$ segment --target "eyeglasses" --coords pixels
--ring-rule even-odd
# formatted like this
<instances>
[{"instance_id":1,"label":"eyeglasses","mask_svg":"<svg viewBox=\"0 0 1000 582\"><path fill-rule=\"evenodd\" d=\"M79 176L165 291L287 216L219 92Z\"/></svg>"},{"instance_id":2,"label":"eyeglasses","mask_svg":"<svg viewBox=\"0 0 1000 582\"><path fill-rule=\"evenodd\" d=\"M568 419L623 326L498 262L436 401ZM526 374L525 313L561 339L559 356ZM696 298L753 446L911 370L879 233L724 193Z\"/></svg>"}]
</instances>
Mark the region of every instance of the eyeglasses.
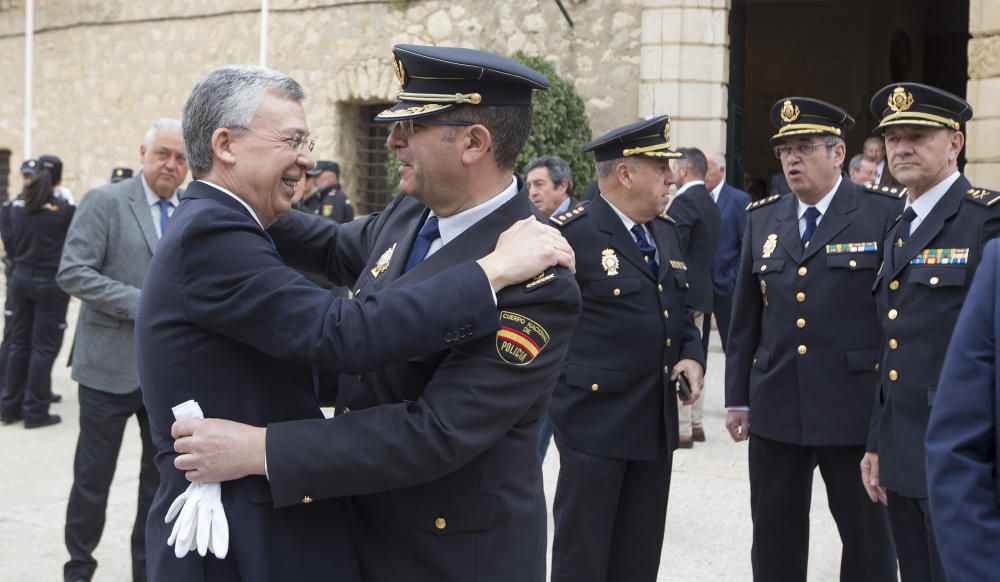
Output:
<instances>
[{"instance_id":1,"label":"eyeglasses","mask_svg":"<svg viewBox=\"0 0 1000 582\"><path fill-rule=\"evenodd\" d=\"M425 126L434 125L442 126L465 127L474 125L474 122L455 120L446 120L424 119L417 121L410 119L397 122L390 128L390 134L398 128L402 137L412 137L419 130Z\"/></svg>"},{"instance_id":2,"label":"eyeglasses","mask_svg":"<svg viewBox=\"0 0 1000 582\"><path fill-rule=\"evenodd\" d=\"M779 160L788 157L792 152L801 157L808 157L812 155L817 147L834 147L830 144L821 142L817 143L813 143L801 143L793 146L783 145L774 147L774 151L775 155Z\"/></svg>"},{"instance_id":3,"label":"eyeglasses","mask_svg":"<svg viewBox=\"0 0 1000 582\"><path fill-rule=\"evenodd\" d=\"M312 152L315 146L315 141L301 134L297 134L292 137L286 137L280 136L275 140L287 142L294 151L301 151L304 147L308 152ZM238 126L231 129L243 130L270 138L275 139L272 135L246 127Z\"/></svg>"}]
</instances>

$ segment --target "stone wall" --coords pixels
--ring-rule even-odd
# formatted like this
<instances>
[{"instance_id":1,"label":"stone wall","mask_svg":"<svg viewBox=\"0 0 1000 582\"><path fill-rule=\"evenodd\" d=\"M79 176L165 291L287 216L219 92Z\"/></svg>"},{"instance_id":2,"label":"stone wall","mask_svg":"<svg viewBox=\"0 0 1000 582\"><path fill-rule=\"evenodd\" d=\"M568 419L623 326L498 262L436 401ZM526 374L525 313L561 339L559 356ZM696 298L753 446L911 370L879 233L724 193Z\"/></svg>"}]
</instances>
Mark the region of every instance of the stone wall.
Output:
<instances>
[{"instance_id":1,"label":"stone wall","mask_svg":"<svg viewBox=\"0 0 1000 582\"><path fill-rule=\"evenodd\" d=\"M317 155L342 161L347 191L354 193L355 118L359 105L390 101L398 86L389 64L391 45L402 42L473 47L505 54L521 51L546 56L564 77L572 79L585 101L595 135L639 118L638 94L642 22L649 0L563 0L576 25L571 29L553 0L413 0L400 9L390 1L271 0L268 65L296 77L310 94L305 106L317 143ZM138 147L144 131L153 117L178 116L193 83L213 67L234 62L258 62L259 6L258 0L219 0L210 4L195 0L177 0L167 3L120 0L66 0L36 4L35 39L33 154L54 153L65 159L65 183L78 193L107 182L112 166L138 167ZM0 66L5 72L5 97L0 103L0 148L12 149L12 166L21 163L23 135L23 2L4 0L12 5L0 13Z\"/></svg>"},{"instance_id":2,"label":"stone wall","mask_svg":"<svg viewBox=\"0 0 1000 582\"><path fill-rule=\"evenodd\" d=\"M974 108L975 118L968 124L967 161L966 172L974 185L995 189L1000 188L1000 0L971 0L970 29L972 37L969 44L969 68L968 99Z\"/></svg>"}]
</instances>

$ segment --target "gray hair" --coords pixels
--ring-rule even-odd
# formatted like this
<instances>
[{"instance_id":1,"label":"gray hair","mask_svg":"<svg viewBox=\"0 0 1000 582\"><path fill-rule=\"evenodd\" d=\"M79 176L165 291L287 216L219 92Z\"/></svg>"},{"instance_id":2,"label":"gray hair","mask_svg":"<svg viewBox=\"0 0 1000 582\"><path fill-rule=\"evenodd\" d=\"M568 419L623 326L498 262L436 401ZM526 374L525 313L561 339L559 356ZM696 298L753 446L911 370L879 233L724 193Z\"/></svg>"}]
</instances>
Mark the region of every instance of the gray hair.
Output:
<instances>
[{"instance_id":1,"label":"gray hair","mask_svg":"<svg viewBox=\"0 0 1000 582\"><path fill-rule=\"evenodd\" d=\"M572 177L569 164L564 160L555 156L547 156L534 159L527 163L524 169L525 178L529 172L537 168L543 167L548 170L549 176L554 185L558 185L564 182L567 182L567 192L572 194Z\"/></svg>"},{"instance_id":2,"label":"gray hair","mask_svg":"<svg viewBox=\"0 0 1000 582\"><path fill-rule=\"evenodd\" d=\"M852 157L849 163L849 169L855 172L860 171L862 161L868 161L875 164L875 159L867 156L862 153L859 153Z\"/></svg>"},{"instance_id":3,"label":"gray hair","mask_svg":"<svg viewBox=\"0 0 1000 582\"><path fill-rule=\"evenodd\" d=\"M712 158L717 168L726 168L726 159L725 155L719 152L712 152Z\"/></svg>"},{"instance_id":4,"label":"gray hair","mask_svg":"<svg viewBox=\"0 0 1000 582\"><path fill-rule=\"evenodd\" d=\"M248 128L265 95L270 92L282 98L304 101L306 97L304 90L294 79L269 68L251 65L229 65L212 71L196 84L184 107L183 120L183 132L186 146L188 165L194 179L199 179L209 172L213 163L212 136L217 128L228 128L241 131Z\"/></svg>"},{"instance_id":5,"label":"gray hair","mask_svg":"<svg viewBox=\"0 0 1000 582\"><path fill-rule=\"evenodd\" d=\"M595 172L597 177L606 179L610 177L614 174L615 169L619 164L624 163L634 167L634 165L629 158L624 157L615 159L595 162Z\"/></svg>"},{"instance_id":6,"label":"gray hair","mask_svg":"<svg viewBox=\"0 0 1000 582\"><path fill-rule=\"evenodd\" d=\"M161 129L166 129L181 134L183 133L182 125L180 121L172 118L159 118L152 123L145 134L143 143L147 151L151 150L157 132Z\"/></svg>"}]
</instances>

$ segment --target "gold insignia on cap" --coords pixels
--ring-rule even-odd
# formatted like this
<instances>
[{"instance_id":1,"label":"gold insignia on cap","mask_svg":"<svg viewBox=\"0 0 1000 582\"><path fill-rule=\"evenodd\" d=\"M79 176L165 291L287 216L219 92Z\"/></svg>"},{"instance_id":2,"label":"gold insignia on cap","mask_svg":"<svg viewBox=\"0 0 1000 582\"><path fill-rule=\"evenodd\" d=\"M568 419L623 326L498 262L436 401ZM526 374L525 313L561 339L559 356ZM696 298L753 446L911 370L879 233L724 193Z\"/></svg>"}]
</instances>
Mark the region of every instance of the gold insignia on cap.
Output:
<instances>
[{"instance_id":1,"label":"gold insignia on cap","mask_svg":"<svg viewBox=\"0 0 1000 582\"><path fill-rule=\"evenodd\" d=\"M912 106L914 101L912 94L906 92L902 86L898 86L888 98L888 105L891 110L896 113L909 110Z\"/></svg>"},{"instance_id":2,"label":"gold insignia on cap","mask_svg":"<svg viewBox=\"0 0 1000 582\"><path fill-rule=\"evenodd\" d=\"M115 171L115 175L117 176L121 176L123 173L124 172L120 169L116 169Z\"/></svg>"},{"instance_id":3,"label":"gold insignia on cap","mask_svg":"<svg viewBox=\"0 0 1000 582\"><path fill-rule=\"evenodd\" d=\"M780 113L781 119L786 123L794 122L800 115L800 108L794 105L791 100L785 100Z\"/></svg>"},{"instance_id":4,"label":"gold insignia on cap","mask_svg":"<svg viewBox=\"0 0 1000 582\"><path fill-rule=\"evenodd\" d=\"M666 122L664 128L663 132L663 136L664 140L669 141L670 124Z\"/></svg>"},{"instance_id":5,"label":"gold insignia on cap","mask_svg":"<svg viewBox=\"0 0 1000 582\"><path fill-rule=\"evenodd\" d=\"M401 87L405 86L407 78L405 69L402 63L393 54L392 65L394 70Z\"/></svg>"},{"instance_id":6,"label":"gold insignia on cap","mask_svg":"<svg viewBox=\"0 0 1000 582\"><path fill-rule=\"evenodd\" d=\"M370 271L373 278L377 278L382 273L388 269L392 257L397 244L395 243L381 255L376 264Z\"/></svg>"},{"instance_id":7,"label":"gold insignia on cap","mask_svg":"<svg viewBox=\"0 0 1000 582\"><path fill-rule=\"evenodd\" d=\"M601 266L606 272L608 276L617 276L619 272L620 263L618 258L613 249L607 248L602 251Z\"/></svg>"},{"instance_id":8,"label":"gold insignia on cap","mask_svg":"<svg viewBox=\"0 0 1000 582\"><path fill-rule=\"evenodd\" d=\"M763 245L762 253L762 258L770 258L772 254L776 248L777 242L777 235L774 233L768 235L767 239Z\"/></svg>"}]
</instances>

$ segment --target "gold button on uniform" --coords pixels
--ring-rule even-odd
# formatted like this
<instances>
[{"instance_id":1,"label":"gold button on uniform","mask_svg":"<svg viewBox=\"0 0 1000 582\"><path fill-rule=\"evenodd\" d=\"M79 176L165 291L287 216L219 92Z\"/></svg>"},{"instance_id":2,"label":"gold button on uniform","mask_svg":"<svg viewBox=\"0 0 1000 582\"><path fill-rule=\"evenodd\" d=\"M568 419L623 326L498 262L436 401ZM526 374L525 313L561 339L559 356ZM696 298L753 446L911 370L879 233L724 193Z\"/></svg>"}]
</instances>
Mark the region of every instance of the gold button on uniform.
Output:
<instances>
[{"instance_id":1,"label":"gold button on uniform","mask_svg":"<svg viewBox=\"0 0 1000 582\"><path fill-rule=\"evenodd\" d=\"M797 349L798 354L801 355L805 355L807 352L807 347L804 345L799 345Z\"/></svg>"},{"instance_id":2,"label":"gold button on uniform","mask_svg":"<svg viewBox=\"0 0 1000 582\"><path fill-rule=\"evenodd\" d=\"M767 270L767 266L766 264L762 264L760 268L760 272L763 272Z\"/></svg>"},{"instance_id":3,"label":"gold button on uniform","mask_svg":"<svg viewBox=\"0 0 1000 582\"><path fill-rule=\"evenodd\" d=\"M342 410L342 414L346 414L351 412L351 410L350 408L345 406Z\"/></svg>"},{"instance_id":4,"label":"gold button on uniform","mask_svg":"<svg viewBox=\"0 0 1000 582\"><path fill-rule=\"evenodd\" d=\"M435 519L434 524L436 529L441 530L445 529L447 525L445 518L441 517L439 517Z\"/></svg>"},{"instance_id":5,"label":"gold button on uniform","mask_svg":"<svg viewBox=\"0 0 1000 582\"><path fill-rule=\"evenodd\" d=\"M898 372L895 370L891 370L889 373L889 380L894 381L898 380Z\"/></svg>"},{"instance_id":6,"label":"gold button on uniform","mask_svg":"<svg viewBox=\"0 0 1000 582\"><path fill-rule=\"evenodd\" d=\"M806 320L803 318L798 318L796 322L797 327L801 329L806 327Z\"/></svg>"},{"instance_id":7,"label":"gold button on uniform","mask_svg":"<svg viewBox=\"0 0 1000 582\"><path fill-rule=\"evenodd\" d=\"M808 270L805 266L801 266L797 271L797 273L800 277L804 277L807 274Z\"/></svg>"},{"instance_id":8,"label":"gold button on uniform","mask_svg":"<svg viewBox=\"0 0 1000 582\"><path fill-rule=\"evenodd\" d=\"M668 348L670 348L672 344L672 342L670 338L669 338L665 340L665 346Z\"/></svg>"},{"instance_id":9,"label":"gold button on uniform","mask_svg":"<svg viewBox=\"0 0 1000 582\"><path fill-rule=\"evenodd\" d=\"M890 290L894 290L893 291L898 290L900 284L898 280L894 280L890 282L889 286Z\"/></svg>"},{"instance_id":10,"label":"gold button on uniform","mask_svg":"<svg viewBox=\"0 0 1000 582\"><path fill-rule=\"evenodd\" d=\"M616 288L613 291L613 295L616 296L620 296L621 294L621 293L620 289Z\"/></svg>"},{"instance_id":11,"label":"gold button on uniform","mask_svg":"<svg viewBox=\"0 0 1000 582\"><path fill-rule=\"evenodd\" d=\"M312 499L309 495L303 497L302 502L304 504L309 504L313 502L313 497Z\"/></svg>"},{"instance_id":12,"label":"gold button on uniform","mask_svg":"<svg viewBox=\"0 0 1000 582\"><path fill-rule=\"evenodd\" d=\"M668 375L670 374L670 370L669 366L664 366L663 370L664 372L664 374Z\"/></svg>"},{"instance_id":13,"label":"gold button on uniform","mask_svg":"<svg viewBox=\"0 0 1000 582\"><path fill-rule=\"evenodd\" d=\"M939 278L936 276L932 276L929 281L931 285L937 285L939 282Z\"/></svg>"},{"instance_id":14,"label":"gold button on uniform","mask_svg":"<svg viewBox=\"0 0 1000 582\"><path fill-rule=\"evenodd\" d=\"M599 385L596 383L594 383L593 385L592 383L591 389L594 393L595 392L599 390Z\"/></svg>"},{"instance_id":15,"label":"gold button on uniform","mask_svg":"<svg viewBox=\"0 0 1000 582\"><path fill-rule=\"evenodd\" d=\"M888 313L888 319L893 320L897 319L898 315L898 311L895 309L890 309Z\"/></svg>"},{"instance_id":16,"label":"gold button on uniform","mask_svg":"<svg viewBox=\"0 0 1000 582\"><path fill-rule=\"evenodd\" d=\"M796 294L796 298L797 302L802 303L804 302L806 298L806 294L803 292L799 292Z\"/></svg>"},{"instance_id":17,"label":"gold button on uniform","mask_svg":"<svg viewBox=\"0 0 1000 582\"><path fill-rule=\"evenodd\" d=\"M855 259L854 261L853 259L849 261L849 267L853 269L857 267L857 263Z\"/></svg>"},{"instance_id":18,"label":"gold button on uniform","mask_svg":"<svg viewBox=\"0 0 1000 582\"><path fill-rule=\"evenodd\" d=\"M669 318L669 310L664 310L663 313L664 318L667 319Z\"/></svg>"},{"instance_id":19,"label":"gold button on uniform","mask_svg":"<svg viewBox=\"0 0 1000 582\"><path fill-rule=\"evenodd\" d=\"M661 284L657 284L657 290L662 293L663 291L663 285Z\"/></svg>"},{"instance_id":20,"label":"gold button on uniform","mask_svg":"<svg viewBox=\"0 0 1000 582\"><path fill-rule=\"evenodd\" d=\"M888 344L890 348L894 350L898 348L898 344L897 340L893 338L889 340Z\"/></svg>"}]
</instances>

